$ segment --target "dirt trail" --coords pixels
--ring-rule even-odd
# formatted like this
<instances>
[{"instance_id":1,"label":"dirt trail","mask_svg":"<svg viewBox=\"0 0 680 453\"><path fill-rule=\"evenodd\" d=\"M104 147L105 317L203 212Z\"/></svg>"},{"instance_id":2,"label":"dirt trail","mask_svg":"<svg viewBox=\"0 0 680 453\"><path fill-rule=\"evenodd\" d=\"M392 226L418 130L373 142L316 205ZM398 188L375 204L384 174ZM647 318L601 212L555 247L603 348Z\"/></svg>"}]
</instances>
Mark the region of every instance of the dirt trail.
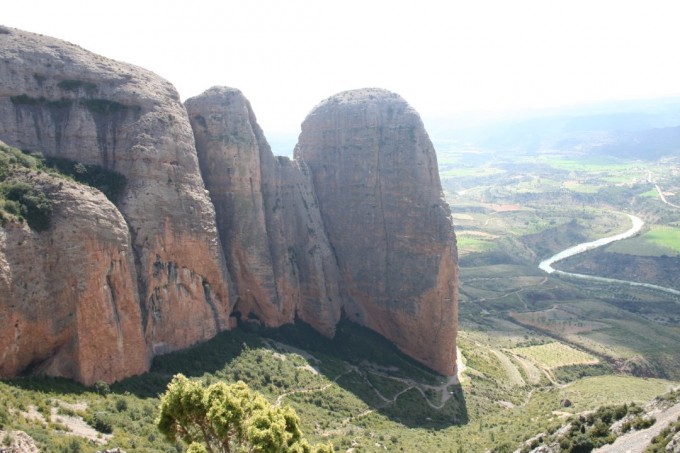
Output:
<instances>
[{"instance_id":1,"label":"dirt trail","mask_svg":"<svg viewBox=\"0 0 680 453\"><path fill-rule=\"evenodd\" d=\"M354 372L364 377L366 382L383 402L383 407L396 403L396 400L403 394L414 389L419 392L427 404L433 409L437 410L442 409L452 396L452 392L449 391L449 387L460 384L461 377L466 368L460 349L457 348L457 371L455 375L447 377L440 385L432 385L420 383L410 379L396 377L384 371L378 366L371 367L370 373L405 384L406 387L390 398L383 395L357 367L349 366L347 370L334 378L333 381L320 387L299 389L289 391L278 396L273 405L276 407L281 405L288 395L321 392L327 389L334 383L347 374ZM429 390L433 391L439 395L438 404L430 400L425 392ZM370 409L349 418L355 418L364 416L374 412ZM319 359L309 356L315 360ZM282 346L280 343L276 346Z\"/></svg>"},{"instance_id":2,"label":"dirt trail","mask_svg":"<svg viewBox=\"0 0 680 453\"><path fill-rule=\"evenodd\" d=\"M654 415L656 418L656 423L648 429L632 432L619 437L613 444L605 446L595 450L596 453L634 453L641 452L649 445L652 438L660 433L666 426L675 421L680 417L680 403L678 403Z\"/></svg>"},{"instance_id":3,"label":"dirt trail","mask_svg":"<svg viewBox=\"0 0 680 453\"><path fill-rule=\"evenodd\" d=\"M386 399L386 403L391 404L395 403L399 396L409 391L414 389L419 392L429 406L434 409L442 409L448 400L451 399L452 394L448 389L450 386L459 384L459 379L457 375L450 376L441 384L435 386L416 382L416 381L409 379L396 377L391 375L374 370L370 373L405 384L407 386L390 399ZM432 390L440 395L440 404L436 404L431 401L425 393L428 390ZM385 397L381 395L376 390L376 392L381 398L385 400Z\"/></svg>"},{"instance_id":4,"label":"dirt trail","mask_svg":"<svg viewBox=\"0 0 680 453\"><path fill-rule=\"evenodd\" d=\"M81 416L77 415L67 415L59 413L59 408L54 406L50 408L50 416L48 421L43 414L39 412L35 406L30 405L27 412L22 413L26 418L40 423L46 425L50 422L54 422L63 425L68 430L63 434L81 437L89 440L99 445L105 445L112 436L112 434L102 434L85 422ZM75 411L83 411L87 409L87 404L82 402L76 404L64 402L60 400L53 400L58 406Z\"/></svg>"},{"instance_id":5,"label":"dirt trail","mask_svg":"<svg viewBox=\"0 0 680 453\"><path fill-rule=\"evenodd\" d=\"M280 406L282 403L284 398L290 395L297 394L304 394L308 393L321 392L329 388L332 384L336 382L342 377L356 370L353 367L340 374L333 379L333 381L328 383L321 387L301 389L293 390L282 394L278 396L273 406L276 407Z\"/></svg>"},{"instance_id":6,"label":"dirt trail","mask_svg":"<svg viewBox=\"0 0 680 453\"><path fill-rule=\"evenodd\" d=\"M674 204L668 201L665 196L658 184L655 184L655 187L658 194L663 203L676 208L680 208L680 206Z\"/></svg>"}]
</instances>

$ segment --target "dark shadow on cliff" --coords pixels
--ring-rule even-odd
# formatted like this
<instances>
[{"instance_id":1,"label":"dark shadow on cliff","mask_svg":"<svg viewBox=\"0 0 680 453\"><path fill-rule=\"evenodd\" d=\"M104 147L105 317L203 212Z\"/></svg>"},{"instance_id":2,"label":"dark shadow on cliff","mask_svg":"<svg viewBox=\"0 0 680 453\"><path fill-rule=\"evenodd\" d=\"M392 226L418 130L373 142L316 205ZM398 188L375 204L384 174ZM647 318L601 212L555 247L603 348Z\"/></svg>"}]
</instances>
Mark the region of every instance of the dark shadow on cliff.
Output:
<instances>
[{"instance_id":1,"label":"dark shadow on cliff","mask_svg":"<svg viewBox=\"0 0 680 453\"><path fill-rule=\"evenodd\" d=\"M299 321L294 325L288 325L263 332L263 336L300 348L318 358L325 357L329 362L342 361L344 369L340 371L324 365L324 358L318 365L319 371L368 405L371 409L411 428L443 429L455 425L467 424L468 420L467 408L462 388L459 384L446 384L447 378L436 373L402 353L389 341L371 330L348 321L344 320L337 327L336 336L332 339L325 338L317 333L309 326ZM348 363L352 372L346 372Z\"/></svg>"},{"instance_id":2,"label":"dark shadow on cliff","mask_svg":"<svg viewBox=\"0 0 680 453\"><path fill-rule=\"evenodd\" d=\"M294 406L307 405L322 413L333 413L334 417L346 419L359 414L354 408L361 401L372 410L406 426L431 429L440 429L468 423L467 407L461 386L457 384L446 384L447 380L401 353L388 340L365 328L343 320L338 326L335 338L329 339L320 335L309 326L301 322L276 329L264 329L253 323L244 323L241 328L219 334L215 339L186 350L155 357L150 373L127 379L110 387L115 392L130 392L142 397L154 397L163 393L172 375L179 373L192 377L202 377L207 383L221 378L230 381L243 380L253 388L273 398L285 393L290 394L284 401ZM301 371L300 366L276 357L271 353L272 349L282 353L295 352L307 356L308 363L329 380L336 382L341 390L333 391L294 392L306 388L319 388L319 383L309 371Z\"/></svg>"},{"instance_id":3,"label":"dark shadow on cliff","mask_svg":"<svg viewBox=\"0 0 680 453\"><path fill-rule=\"evenodd\" d=\"M254 323L246 322L240 328L221 333L211 340L188 349L156 357L149 372L109 385L100 383L88 388L68 379L29 375L7 381L9 385L28 390L59 394L81 394L87 392L122 394L129 392L140 398L154 398L164 393L172 377L178 373L210 383L220 379L231 383L242 379L254 389L263 393L272 401L285 393L283 402L303 410L309 416L323 418L326 422L352 419L370 409L410 428L442 429L468 423L467 407L461 385L447 383L446 379L404 355L385 338L361 326L343 320L338 326L335 338L331 339L324 337L302 322L277 329L265 329ZM329 381L338 385L326 388ZM300 357L284 354L297 353Z\"/></svg>"}]
</instances>

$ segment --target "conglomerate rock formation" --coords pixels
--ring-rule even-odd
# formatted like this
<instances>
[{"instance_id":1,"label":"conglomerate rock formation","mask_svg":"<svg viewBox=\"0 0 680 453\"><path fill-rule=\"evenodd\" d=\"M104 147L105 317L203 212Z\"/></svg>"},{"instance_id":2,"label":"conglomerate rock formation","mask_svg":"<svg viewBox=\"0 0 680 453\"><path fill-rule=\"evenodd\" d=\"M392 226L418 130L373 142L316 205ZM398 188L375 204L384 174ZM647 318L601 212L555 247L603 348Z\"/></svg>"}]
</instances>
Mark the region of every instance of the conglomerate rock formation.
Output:
<instances>
[{"instance_id":1,"label":"conglomerate rock formation","mask_svg":"<svg viewBox=\"0 0 680 453\"><path fill-rule=\"evenodd\" d=\"M136 273L128 228L120 212L97 190L43 175L32 175L24 179L48 194L55 205L50 229L38 235L25 224L11 223L0 229L0 317L2 324L0 331L0 376L12 376L29 367L35 367L35 371L55 375L72 377L82 382L91 383L101 380L114 380L122 375L142 373L148 367L148 357L141 328L141 316Z\"/></svg>"},{"instance_id":2,"label":"conglomerate rock formation","mask_svg":"<svg viewBox=\"0 0 680 453\"><path fill-rule=\"evenodd\" d=\"M309 165L321 213L342 274L342 282L348 294L346 313L349 319L369 327L391 340L403 351L441 373L450 375L454 372L457 323L457 256L449 207L444 199L440 183L435 151L417 113L399 95L380 89L364 89L340 93L321 102L303 122L295 156Z\"/></svg>"},{"instance_id":3,"label":"conglomerate rock formation","mask_svg":"<svg viewBox=\"0 0 680 453\"><path fill-rule=\"evenodd\" d=\"M187 100L186 104L196 139L199 160L205 183L217 211L217 222L224 251L238 295L234 310L241 316L255 316L271 327L293 322L296 315L326 335L332 336L340 317L341 297L339 291L339 273L318 209L310 178L299 162L274 157L247 101L239 90L215 86L201 95Z\"/></svg>"},{"instance_id":4,"label":"conglomerate rock formation","mask_svg":"<svg viewBox=\"0 0 680 453\"><path fill-rule=\"evenodd\" d=\"M117 207L127 224L132 246L130 253L135 262L141 324L148 349L145 353L145 369L152 354L178 349L209 338L228 326L231 309L228 277L216 228L214 210L201 179L192 132L184 108L171 84L147 70L101 57L59 40L13 29L5 29L0 35L0 140L17 148L101 166L126 176L127 187ZM138 364L126 370L127 364L113 373L93 372L93 379L116 379L140 371ZM92 343L95 350L107 340L95 329L80 335L80 343ZM72 242L54 243L46 253L58 256L75 244L90 238L74 236ZM0 306L11 305L14 301L5 293L0 295ZM73 302L54 297L53 306L67 306ZM69 347L67 338L56 350ZM0 351L17 345L0 344ZM17 283L29 276L14 277ZM117 341L126 341L121 331Z\"/></svg>"},{"instance_id":5,"label":"conglomerate rock formation","mask_svg":"<svg viewBox=\"0 0 680 453\"><path fill-rule=\"evenodd\" d=\"M0 26L0 140L16 148L102 167L125 176L127 183L121 196L112 203L98 190L37 173L21 176L52 198L55 206L51 227L41 233L13 220L0 227L0 340L0 376L12 376L29 370L70 377L88 384L101 380L109 382L147 370L153 355L186 347L234 326L238 318L274 327L300 319L330 337L342 314L381 333L414 358L445 375L454 373L457 318L457 259L450 215L439 184L435 153L416 112L396 94L374 89L341 93L321 103L305 120L294 160L273 156L246 98L236 89L215 87L181 105L174 87L149 71L95 55L67 42Z\"/></svg>"}]
</instances>

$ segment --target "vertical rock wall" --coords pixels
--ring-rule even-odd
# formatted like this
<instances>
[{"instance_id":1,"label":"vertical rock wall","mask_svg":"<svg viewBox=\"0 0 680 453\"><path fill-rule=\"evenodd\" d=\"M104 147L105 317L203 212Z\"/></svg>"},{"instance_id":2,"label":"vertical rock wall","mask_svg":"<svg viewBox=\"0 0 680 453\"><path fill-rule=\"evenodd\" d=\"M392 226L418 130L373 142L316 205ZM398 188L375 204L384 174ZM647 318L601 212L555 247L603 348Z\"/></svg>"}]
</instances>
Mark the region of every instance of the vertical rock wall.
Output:
<instances>
[{"instance_id":1,"label":"vertical rock wall","mask_svg":"<svg viewBox=\"0 0 680 453\"><path fill-rule=\"evenodd\" d=\"M120 173L127 178L127 187L117 206L125 219L130 233L142 320L140 324L150 353L160 353L182 348L211 337L220 330L228 328L228 318L231 311L230 285L216 228L214 211L200 175L193 136L185 110L171 84L150 72L134 66L107 59L60 40L12 29L3 29L0 41L0 139L15 147L100 166Z\"/></svg>"},{"instance_id":2,"label":"vertical rock wall","mask_svg":"<svg viewBox=\"0 0 680 453\"><path fill-rule=\"evenodd\" d=\"M338 291L338 271L327 240L309 177L295 162L273 156L248 102L239 90L223 87L214 87L199 96L187 100L186 105L194 132L202 174L216 210L218 227L228 265L237 293L236 311L239 316L254 316L270 327L292 322L298 316L325 334L332 336L340 316L341 300Z\"/></svg>"},{"instance_id":3,"label":"vertical rock wall","mask_svg":"<svg viewBox=\"0 0 680 453\"><path fill-rule=\"evenodd\" d=\"M449 210L443 199L434 149L416 112L399 95L376 89L351 91L331 97L315 108L303 123L295 160L273 156L248 102L238 90L217 87L187 101L185 109L172 85L147 70L100 57L73 45L52 38L0 27L0 139L17 148L101 166L124 175L128 184L114 206L98 191L32 174L30 183L46 185L56 201L55 223L41 234L15 222L0 228L0 322L9 327L0 332L0 376L10 376L31 369L91 383L97 380L113 381L146 370L152 356L201 342L230 327L230 314L256 319L269 326L279 326L299 318L331 337L343 311L348 318L380 332L414 358L444 374L454 373L457 320L457 257Z\"/></svg>"},{"instance_id":4,"label":"vertical rock wall","mask_svg":"<svg viewBox=\"0 0 680 453\"><path fill-rule=\"evenodd\" d=\"M148 370L149 358L141 328L141 314L137 289L137 278L127 225L117 209L99 191L45 176L32 175L27 181L48 193L55 204L51 228L43 233L34 232L24 224L11 224L0 230L0 322L3 327L0 331L0 376L12 376L27 369L52 375L70 377L89 385L99 380L110 381Z\"/></svg>"},{"instance_id":5,"label":"vertical rock wall","mask_svg":"<svg viewBox=\"0 0 680 453\"><path fill-rule=\"evenodd\" d=\"M365 89L340 93L320 103L303 122L295 156L309 166L324 223L337 258L344 285L349 297L345 304L345 311L350 319L374 329L392 341L408 354L443 374L452 375L455 367L455 342L457 327L457 255L449 208L444 199L439 179L435 151L416 112L399 95L378 89Z\"/></svg>"}]
</instances>

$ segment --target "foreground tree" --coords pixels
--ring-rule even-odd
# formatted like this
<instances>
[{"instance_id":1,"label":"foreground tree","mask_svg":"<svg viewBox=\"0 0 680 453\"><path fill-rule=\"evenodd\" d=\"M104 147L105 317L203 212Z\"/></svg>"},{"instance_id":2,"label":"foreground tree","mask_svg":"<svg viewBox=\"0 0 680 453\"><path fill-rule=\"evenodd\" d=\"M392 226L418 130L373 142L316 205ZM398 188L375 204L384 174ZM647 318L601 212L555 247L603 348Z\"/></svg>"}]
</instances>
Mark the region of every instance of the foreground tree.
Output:
<instances>
[{"instance_id":1,"label":"foreground tree","mask_svg":"<svg viewBox=\"0 0 680 453\"><path fill-rule=\"evenodd\" d=\"M166 392L161 398L160 413L157 423L159 430L171 441L181 440L189 445L188 453L234 453L238 452L267 453L333 453L332 446L312 446L302 436L299 419L291 407L272 407L263 396L253 391L244 383L240 381L235 384L218 383L205 387L199 382L191 380L178 373L171 381Z\"/></svg>"}]
</instances>

